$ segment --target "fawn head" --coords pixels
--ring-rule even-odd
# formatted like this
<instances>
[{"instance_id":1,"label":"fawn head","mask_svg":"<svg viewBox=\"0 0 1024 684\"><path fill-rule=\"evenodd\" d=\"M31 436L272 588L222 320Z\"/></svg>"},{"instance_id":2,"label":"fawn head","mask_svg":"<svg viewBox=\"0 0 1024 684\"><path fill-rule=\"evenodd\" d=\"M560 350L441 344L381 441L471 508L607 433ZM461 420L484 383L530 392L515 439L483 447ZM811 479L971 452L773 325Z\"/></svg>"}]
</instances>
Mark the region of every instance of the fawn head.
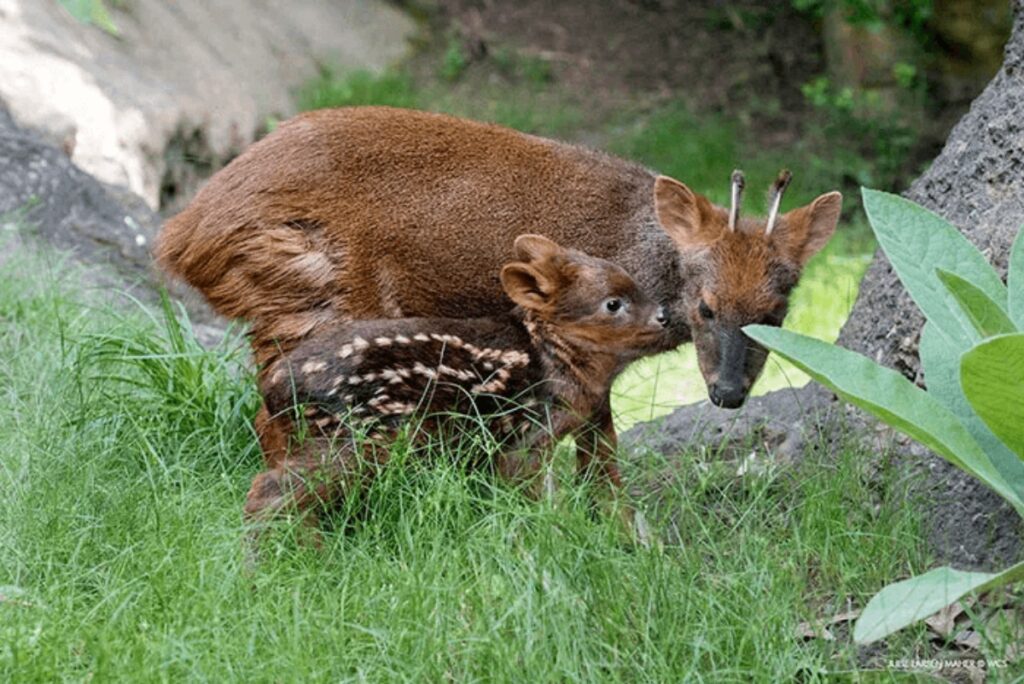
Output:
<instances>
[{"instance_id":1,"label":"fawn head","mask_svg":"<svg viewBox=\"0 0 1024 684\"><path fill-rule=\"evenodd\" d=\"M780 326L786 314L789 296L808 260L826 244L834 232L840 215L842 196L838 191L821 195L809 204L780 215L779 204L792 175L783 170L769 192L769 217L765 220L740 218L740 205L744 183L743 174L736 170L732 177L731 205L728 213L678 181L662 176L655 182L655 207L659 223L682 251L682 275L685 290L675 315L683 317L690 328L711 401L719 407L736 408L743 404L767 357L767 351L742 333L743 326L756 323Z\"/></svg>"},{"instance_id":2,"label":"fawn head","mask_svg":"<svg viewBox=\"0 0 1024 684\"><path fill-rule=\"evenodd\" d=\"M571 249L566 249L541 235L521 235L515 240L514 248L518 261L505 265L500 275L502 285L509 297L525 311L528 317L541 322L563 339L585 351L602 352L633 358L660 348L668 320L664 309L651 300L622 268L608 261Z\"/></svg>"}]
</instances>

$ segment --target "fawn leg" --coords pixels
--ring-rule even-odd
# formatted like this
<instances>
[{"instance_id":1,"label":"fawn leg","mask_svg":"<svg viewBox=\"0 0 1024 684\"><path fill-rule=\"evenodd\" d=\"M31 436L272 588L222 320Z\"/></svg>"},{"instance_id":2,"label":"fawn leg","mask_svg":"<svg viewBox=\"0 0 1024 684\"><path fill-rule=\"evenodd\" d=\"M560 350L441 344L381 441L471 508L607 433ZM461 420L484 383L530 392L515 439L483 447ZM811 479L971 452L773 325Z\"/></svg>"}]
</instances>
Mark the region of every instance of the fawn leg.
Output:
<instances>
[{"instance_id":1,"label":"fawn leg","mask_svg":"<svg viewBox=\"0 0 1024 684\"><path fill-rule=\"evenodd\" d=\"M543 496L553 500L556 488L556 482L549 468L542 477L538 477L540 470L550 463L554 448L563 437L574 432L580 425L579 419L571 412L564 410L556 410L550 416L550 425L535 424L526 437L514 448L499 454L496 459L497 472L507 481L516 485L526 484L525 493L534 500L540 500Z\"/></svg>"},{"instance_id":2,"label":"fawn leg","mask_svg":"<svg viewBox=\"0 0 1024 684\"><path fill-rule=\"evenodd\" d=\"M288 456L272 468L257 475L249 491L244 509L244 518L251 526L248 545L249 555L254 555L265 523L283 512L293 511L302 515L302 523L310 531L312 543L316 546L320 545L318 508L334 503L349 488L359 483L360 471L358 459L351 449L346 447L336 450L315 444L318 440L312 440L313 444L307 443L298 454Z\"/></svg>"},{"instance_id":3,"label":"fawn leg","mask_svg":"<svg viewBox=\"0 0 1024 684\"><path fill-rule=\"evenodd\" d=\"M539 477L539 472L547 462L546 453L535 449L516 449L511 451L501 452L496 456L496 469L499 475L507 482L515 486L525 485L524 491L532 500L539 500L545 496L552 497L554 493L554 481L550 473L546 473L544 477Z\"/></svg>"},{"instance_id":4,"label":"fawn leg","mask_svg":"<svg viewBox=\"0 0 1024 684\"><path fill-rule=\"evenodd\" d=\"M629 504L622 500L623 486L616 459L617 438L613 423L609 397L606 397L601 407L584 427L576 432L577 476L582 480L598 487L598 495L604 509L617 509L620 521L629 535L646 548L650 544L650 536L645 518Z\"/></svg>"}]
</instances>

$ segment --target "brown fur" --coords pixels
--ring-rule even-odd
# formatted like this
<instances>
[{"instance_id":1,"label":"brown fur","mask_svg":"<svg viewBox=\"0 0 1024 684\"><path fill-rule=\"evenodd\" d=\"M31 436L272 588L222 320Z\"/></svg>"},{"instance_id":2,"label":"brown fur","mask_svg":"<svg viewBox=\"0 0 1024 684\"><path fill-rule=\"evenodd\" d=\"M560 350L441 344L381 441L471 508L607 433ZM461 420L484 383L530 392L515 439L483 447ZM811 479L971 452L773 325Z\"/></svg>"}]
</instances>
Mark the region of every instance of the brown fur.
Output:
<instances>
[{"instance_id":1,"label":"brown fur","mask_svg":"<svg viewBox=\"0 0 1024 684\"><path fill-rule=\"evenodd\" d=\"M690 315L705 290L734 300L760 289L747 283L756 273L766 279L769 264L752 262L772 253L797 271L831 234L838 211L819 216L820 229L809 231L813 212L806 206L779 217L790 228L787 240L773 239L773 252L757 251L759 221L742 220L731 255L715 255L725 244L714 241L728 213L679 183L634 164L601 153L489 125L434 114L381 107L360 107L309 112L286 122L215 175L185 210L165 224L156 252L161 267L198 288L221 314L249 320L257 363L265 365L312 333L348 320L417 316L488 316L507 309L508 301L498 282L499 267L510 259L514 237L529 232L544 234L560 244L618 263L635 277L642 288L667 309L672 320L665 349L691 341ZM742 320L753 322L767 314L761 300L744 302ZM706 364L716 356L717 341L698 335L697 348ZM787 289L767 279L761 282L785 299ZM730 268L730 278L715 269L746 261L752 266ZM818 198L838 207L837 192ZM711 387L717 369L705 375ZM740 272L742 287L731 280Z\"/></svg>"},{"instance_id":2,"label":"brown fur","mask_svg":"<svg viewBox=\"0 0 1024 684\"><path fill-rule=\"evenodd\" d=\"M445 116L378 108L315 111L295 118L255 145L211 179L188 208L166 224L156 253L162 266L200 289L221 314L250 319L254 341L264 361L275 342L287 347L326 321L397 316L474 316L494 313L496 301L506 306L498 281L498 269L508 258L516 235L538 231L571 246L576 242L596 256L609 256L616 250L614 226L636 209L629 201L644 203L654 179L641 169L621 162L595 164L580 153L568 160L563 146L493 126L458 121ZM569 234L564 234L557 200L544 202L549 187L562 182L578 187ZM458 252L458 269L444 268Z\"/></svg>"},{"instance_id":3,"label":"brown fur","mask_svg":"<svg viewBox=\"0 0 1024 684\"><path fill-rule=\"evenodd\" d=\"M610 427L609 393L612 381L628 361L663 344L665 317L619 266L560 246L540 236L524 235L514 243L519 260L501 270L502 287L519 308L501 316L474 319L408 318L349 322L309 338L268 366L259 384L271 419L265 429L284 456L255 478L244 509L248 520L262 519L290 505L301 511L332 503L376 468L361 468L360 456L375 467L387 463L386 446L415 413L420 419L418 436L445 430L454 413L483 416L490 431L502 445L493 464L497 473L514 482L530 482L537 496L538 473L552 445L571 433L593 443L580 464L581 473L596 475L610 495L621 485L612 448L601 444L588 426ZM352 438L351 424L372 436L364 445ZM299 414L311 432L304 440L298 436Z\"/></svg>"}]
</instances>

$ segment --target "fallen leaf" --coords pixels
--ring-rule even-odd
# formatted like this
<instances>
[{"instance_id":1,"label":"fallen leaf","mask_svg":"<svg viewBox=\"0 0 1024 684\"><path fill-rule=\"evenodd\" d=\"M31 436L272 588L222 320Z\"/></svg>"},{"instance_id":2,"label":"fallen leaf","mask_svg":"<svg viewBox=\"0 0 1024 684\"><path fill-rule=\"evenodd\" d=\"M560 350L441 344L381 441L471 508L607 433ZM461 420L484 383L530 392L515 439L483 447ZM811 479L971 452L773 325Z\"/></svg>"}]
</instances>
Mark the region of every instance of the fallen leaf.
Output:
<instances>
[{"instance_id":1,"label":"fallen leaf","mask_svg":"<svg viewBox=\"0 0 1024 684\"><path fill-rule=\"evenodd\" d=\"M833 642L836 638L832 632L827 628L831 626L855 620L861 613L861 609L856 609L836 614L828 618L818 620L813 623L809 622L802 622L796 627L797 636L803 640L820 639Z\"/></svg>"},{"instance_id":2,"label":"fallen leaf","mask_svg":"<svg viewBox=\"0 0 1024 684\"><path fill-rule=\"evenodd\" d=\"M796 629L796 637L805 641L817 639L822 639L826 641L834 641L835 637L828 629L819 624L814 626L809 622L800 622Z\"/></svg>"},{"instance_id":3,"label":"fallen leaf","mask_svg":"<svg viewBox=\"0 0 1024 684\"><path fill-rule=\"evenodd\" d=\"M954 641L957 645L967 649L978 651L981 645L981 635L976 631L968 629L957 634Z\"/></svg>"},{"instance_id":4,"label":"fallen leaf","mask_svg":"<svg viewBox=\"0 0 1024 684\"><path fill-rule=\"evenodd\" d=\"M933 631L940 636L947 638L953 634L956 627L957 618L964 613L964 607L959 601L943 608L935 614L930 617L925 619L925 624Z\"/></svg>"},{"instance_id":5,"label":"fallen leaf","mask_svg":"<svg viewBox=\"0 0 1024 684\"><path fill-rule=\"evenodd\" d=\"M848 611L835 615L828 619L827 624L829 625L833 625L845 622L853 621L859 617L861 613L861 609L857 609Z\"/></svg>"}]
</instances>

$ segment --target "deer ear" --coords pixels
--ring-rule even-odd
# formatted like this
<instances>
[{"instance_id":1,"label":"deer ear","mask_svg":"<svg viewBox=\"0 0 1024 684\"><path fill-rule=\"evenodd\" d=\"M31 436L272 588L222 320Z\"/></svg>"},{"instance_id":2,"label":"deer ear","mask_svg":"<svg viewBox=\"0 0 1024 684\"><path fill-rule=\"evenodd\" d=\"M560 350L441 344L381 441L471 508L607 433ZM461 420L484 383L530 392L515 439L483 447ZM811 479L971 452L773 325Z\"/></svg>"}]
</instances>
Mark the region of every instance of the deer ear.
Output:
<instances>
[{"instance_id":1,"label":"deer ear","mask_svg":"<svg viewBox=\"0 0 1024 684\"><path fill-rule=\"evenodd\" d=\"M512 301L526 309L533 310L543 309L549 305L557 288L556 283L541 271L528 263L515 262L504 266L501 271L500 278L503 288Z\"/></svg>"},{"instance_id":2,"label":"deer ear","mask_svg":"<svg viewBox=\"0 0 1024 684\"><path fill-rule=\"evenodd\" d=\"M779 224L772 233L772 239L778 242L791 258L802 267L827 244L836 229L840 216L842 204L842 195L838 192L831 192L818 197L808 205L789 211L780 218Z\"/></svg>"},{"instance_id":3,"label":"deer ear","mask_svg":"<svg viewBox=\"0 0 1024 684\"><path fill-rule=\"evenodd\" d=\"M538 234L523 234L516 238L514 244L514 250L518 259L525 262L542 261L564 254L565 249L550 239Z\"/></svg>"},{"instance_id":4,"label":"deer ear","mask_svg":"<svg viewBox=\"0 0 1024 684\"><path fill-rule=\"evenodd\" d=\"M667 176L660 176L655 180L654 199L656 216L663 229L677 244L684 248L695 248L704 246L716 240L721 234L722 226L709 220L714 213L713 208L707 199L689 189L686 185Z\"/></svg>"}]
</instances>

